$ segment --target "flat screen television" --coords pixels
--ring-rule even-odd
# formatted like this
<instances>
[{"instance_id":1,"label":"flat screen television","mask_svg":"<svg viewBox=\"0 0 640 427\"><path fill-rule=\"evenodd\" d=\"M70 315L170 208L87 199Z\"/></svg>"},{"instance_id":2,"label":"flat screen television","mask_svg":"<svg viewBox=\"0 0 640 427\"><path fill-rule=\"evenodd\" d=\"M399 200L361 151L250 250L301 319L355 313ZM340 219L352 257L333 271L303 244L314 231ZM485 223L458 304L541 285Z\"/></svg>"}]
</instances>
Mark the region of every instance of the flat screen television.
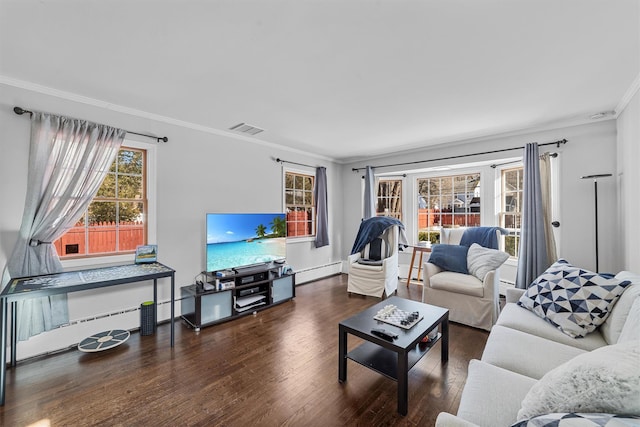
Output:
<instances>
[{"instance_id":1,"label":"flat screen television","mask_svg":"<svg viewBox=\"0 0 640 427\"><path fill-rule=\"evenodd\" d=\"M212 272L262 264L286 259L286 218L284 213L207 213L206 218L206 231L207 235L206 256L206 271Z\"/></svg>"}]
</instances>

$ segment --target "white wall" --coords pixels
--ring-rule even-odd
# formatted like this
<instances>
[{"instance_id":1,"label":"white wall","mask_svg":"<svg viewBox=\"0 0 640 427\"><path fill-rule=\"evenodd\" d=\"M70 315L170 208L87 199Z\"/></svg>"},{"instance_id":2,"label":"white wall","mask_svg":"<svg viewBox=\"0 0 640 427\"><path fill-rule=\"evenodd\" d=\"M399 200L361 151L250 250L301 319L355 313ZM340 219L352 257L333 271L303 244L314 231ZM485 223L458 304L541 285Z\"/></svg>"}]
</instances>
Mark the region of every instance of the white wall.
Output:
<instances>
[{"instance_id":1,"label":"white wall","mask_svg":"<svg viewBox=\"0 0 640 427\"><path fill-rule=\"evenodd\" d=\"M0 225L0 267L4 268L17 237L25 201L30 125L28 116L18 116L11 110L15 106L86 119L134 131L165 135L169 138L169 143L157 145L156 191L157 195L157 241L160 261L176 270L176 296L180 287L193 283L194 277L205 268L205 212L253 212L282 210L282 167L271 159L277 157L314 166L326 166L328 179L330 246L316 249L311 241L288 244L288 263L297 271L339 261L343 252L341 244L341 212L334 209L341 204L340 171L333 162L262 144L154 121L54 96L0 84ZM148 283L121 286L100 290L69 294L70 318L75 320L139 306L141 302L152 299L152 286ZM73 345L88 335L109 327L132 328L139 326L139 312L133 312L66 327L45 333L19 344L18 355L20 359ZM158 300L164 301L170 298L169 279L160 279ZM160 307L159 319L168 319L170 311L168 303ZM179 314L179 302L175 308Z\"/></svg>"},{"instance_id":2,"label":"white wall","mask_svg":"<svg viewBox=\"0 0 640 427\"><path fill-rule=\"evenodd\" d=\"M617 178L620 186L619 197L621 207L620 212L620 237L623 250L623 265L624 269L636 272L640 272L640 152L640 91L636 90L635 94L617 119L618 139L618 161Z\"/></svg>"},{"instance_id":3,"label":"white wall","mask_svg":"<svg viewBox=\"0 0 640 427\"><path fill-rule=\"evenodd\" d=\"M593 183L589 180L581 180L579 176L600 173L622 174L627 182L638 183L638 94L619 118L618 130L622 147L619 155L626 163L616 170L616 122L610 121L514 136L488 138L442 147L437 147L345 165L278 148L155 121L53 96L0 84L0 240L0 266L4 266L15 242L21 219L26 189L29 130L29 118L15 115L11 109L16 105L95 121L132 130L169 136L169 143L157 146L157 241L160 261L176 269L176 293L204 268L204 217L206 212L261 211L282 209L281 166L273 161L274 157L311 165L328 167L330 246L318 249L309 240L288 246L288 262L299 271L346 259L355 237L361 217L361 173L352 172L351 167L397 163L515 147L534 141L541 143L567 138L569 143L559 148L547 147L559 153L560 203L559 255L580 266L595 269L593 206ZM615 176L599 181L600 231L600 270L615 272L623 268L639 271L637 242L640 238L637 221L638 185L626 186L618 205ZM19 359L66 347L95 332L110 327L135 328L139 323L137 311L46 332L20 344L17 351ZM70 311L72 320L134 307L151 298L151 287L148 283L70 294ZM485 155L458 161L497 159L517 156L512 150L500 156ZM626 235L625 246L620 245L618 220L624 216ZM162 279L160 285L159 300L169 299L168 280ZM160 320L169 318L169 306L164 304L159 314ZM491 200L493 189L484 188L483 201ZM486 224L494 223L492 218L484 218ZM393 168L379 168L384 172L392 172ZM488 216L486 202L482 214ZM444 161L429 166L448 164ZM483 181L490 172L484 171Z\"/></svg>"},{"instance_id":4,"label":"white wall","mask_svg":"<svg viewBox=\"0 0 640 427\"><path fill-rule=\"evenodd\" d=\"M342 175L344 194L344 258L350 248L349 243L354 241L361 215L361 173L352 172L352 168L409 162L523 146L529 142L546 143L566 138L568 143L557 148L553 146L542 147L541 151L551 151L559 153L558 161L559 173L559 212L556 218L562 225L557 231L559 255L574 264L589 269L595 269L595 254L594 245L595 237L593 181L579 179L584 175L616 172L616 122L611 120L591 124L511 136L487 138L449 146L443 146L364 161L343 166ZM598 182L599 224L599 271L616 272L622 268L621 256L623 251L619 244L618 227L618 208L615 177ZM468 163L472 161L497 160L523 155L516 150L502 153L453 160L432 162L415 166L428 167ZM483 224L491 225L496 224L496 218L489 218L485 208L495 199L495 192L490 183L483 189ZM377 168L376 172L390 172L407 170L407 165L387 168ZM478 168L483 174L483 183L490 172ZM405 197L414 198L412 193L405 193ZM410 184L405 189L413 188Z\"/></svg>"}]
</instances>

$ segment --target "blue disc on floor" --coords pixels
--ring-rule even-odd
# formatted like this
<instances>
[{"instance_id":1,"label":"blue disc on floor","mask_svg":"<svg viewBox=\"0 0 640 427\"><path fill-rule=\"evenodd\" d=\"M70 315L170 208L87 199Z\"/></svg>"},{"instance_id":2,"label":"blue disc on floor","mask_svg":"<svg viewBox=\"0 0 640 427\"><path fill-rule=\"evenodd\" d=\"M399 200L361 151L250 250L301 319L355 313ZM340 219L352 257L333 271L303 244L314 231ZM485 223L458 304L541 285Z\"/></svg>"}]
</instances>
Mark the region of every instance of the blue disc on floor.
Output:
<instances>
[{"instance_id":1,"label":"blue disc on floor","mask_svg":"<svg viewBox=\"0 0 640 427\"><path fill-rule=\"evenodd\" d=\"M127 341L130 335L129 331L116 329L116 330L105 331L93 335L81 341L78 345L78 350L85 352L97 352L113 348Z\"/></svg>"}]
</instances>

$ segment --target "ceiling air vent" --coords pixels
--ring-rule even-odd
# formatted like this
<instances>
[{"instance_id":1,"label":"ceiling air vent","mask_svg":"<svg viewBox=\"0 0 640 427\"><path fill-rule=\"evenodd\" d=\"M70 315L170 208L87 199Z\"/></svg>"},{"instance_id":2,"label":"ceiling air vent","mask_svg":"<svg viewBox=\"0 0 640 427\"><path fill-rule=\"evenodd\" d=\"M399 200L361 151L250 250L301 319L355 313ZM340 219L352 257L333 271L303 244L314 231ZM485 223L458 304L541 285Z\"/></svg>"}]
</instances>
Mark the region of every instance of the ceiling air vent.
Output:
<instances>
[{"instance_id":1,"label":"ceiling air vent","mask_svg":"<svg viewBox=\"0 0 640 427\"><path fill-rule=\"evenodd\" d=\"M261 129L257 127L244 123L240 123L230 128L230 130L233 130L237 132L245 133L251 135L255 135L259 133L264 131L264 129Z\"/></svg>"}]
</instances>

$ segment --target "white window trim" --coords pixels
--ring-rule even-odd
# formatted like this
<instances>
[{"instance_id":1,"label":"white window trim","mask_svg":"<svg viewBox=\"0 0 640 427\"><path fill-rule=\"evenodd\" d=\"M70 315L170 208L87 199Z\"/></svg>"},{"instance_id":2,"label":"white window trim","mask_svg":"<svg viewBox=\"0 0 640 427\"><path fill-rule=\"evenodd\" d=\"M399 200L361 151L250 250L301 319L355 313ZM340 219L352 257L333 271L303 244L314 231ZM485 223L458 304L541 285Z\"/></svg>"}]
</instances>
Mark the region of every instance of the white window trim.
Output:
<instances>
[{"instance_id":1,"label":"white window trim","mask_svg":"<svg viewBox=\"0 0 640 427\"><path fill-rule=\"evenodd\" d=\"M407 177L412 179L412 191L417 197L413 197L412 226L411 237L408 236L409 241L417 245L418 231L417 215L418 209L418 203L417 198L418 190L417 181L420 179L439 178L437 177L464 175L479 174L481 185L480 193L481 201L480 220L482 224L486 217L486 205L482 200L488 199L487 187L482 183L491 181L487 179L487 170L488 166L477 167L476 165L462 168L453 168L449 170L437 170L409 175Z\"/></svg>"},{"instance_id":2,"label":"white window trim","mask_svg":"<svg viewBox=\"0 0 640 427\"><path fill-rule=\"evenodd\" d=\"M503 171L520 167L523 167L523 160L515 160L515 161L496 167L496 175L495 179L496 183L496 205L495 210L496 224L501 227L500 217L500 213L502 210L502 201L503 197L502 190L502 177ZM517 266L519 257L509 256L506 262L506 265ZM502 236L500 240L500 248L503 252L505 250L504 241L504 236Z\"/></svg>"},{"instance_id":3,"label":"white window trim","mask_svg":"<svg viewBox=\"0 0 640 427\"><path fill-rule=\"evenodd\" d=\"M282 167L281 186L281 211L286 213L286 200L285 187L286 173L294 173L314 176L314 186L315 184L315 170L306 169L302 169L287 167ZM312 236L290 237L286 237L286 244L292 244L310 242L314 242L316 238L316 234ZM317 224L316 222L314 228L317 234ZM313 220L317 222L317 218Z\"/></svg>"},{"instance_id":4,"label":"white window trim","mask_svg":"<svg viewBox=\"0 0 640 427\"><path fill-rule=\"evenodd\" d=\"M146 150L147 220L146 218L147 236L147 244L157 244L157 183L157 145L153 144L124 139L122 146ZM130 263L134 261L134 254L124 254L67 259L61 259L62 266L66 269L83 268L94 266L100 266L122 264Z\"/></svg>"},{"instance_id":5,"label":"white window trim","mask_svg":"<svg viewBox=\"0 0 640 427\"><path fill-rule=\"evenodd\" d=\"M552 219L558 221L562 224L562 219L559 199L561 179L561 175L560 170L562 165L561 160L561 155L551 159L551 188L552 210ZM523 161L514 161L496 168L495 185L496 202L495 207L497 225L500 225L500 221L499 214L502 208L502 187L501 183L502 171L506 169L511 169L515 167L523 167ZM552 228L554 234L556 245L556 250L559 255L561 252L560 228ZM518 262L518 257L510 257L505 263L506 265L517 266Z\"/></svg>"},{"instance_id":6,"label":"white window trim","mask_svg":"<svg viewBox=\"0 0 640 427\"><path fill-rule=\"evenodd\" d=\"M401 195L400 193L401 201L401 222L406 223L407 216L407 212L406 197L405 199L406 192L407 178L406 174L394 174L392 175L375 175L375 181L374 185L376 193L375 197L377 201L378 195L377 191L379 184L380 180L388 180L401 181ZM362 206L364 203L364 180L362 180L362 196L361 198L362 202ZM364 205L362 208L364 214Z\"/></svg>"}]
</instances>

